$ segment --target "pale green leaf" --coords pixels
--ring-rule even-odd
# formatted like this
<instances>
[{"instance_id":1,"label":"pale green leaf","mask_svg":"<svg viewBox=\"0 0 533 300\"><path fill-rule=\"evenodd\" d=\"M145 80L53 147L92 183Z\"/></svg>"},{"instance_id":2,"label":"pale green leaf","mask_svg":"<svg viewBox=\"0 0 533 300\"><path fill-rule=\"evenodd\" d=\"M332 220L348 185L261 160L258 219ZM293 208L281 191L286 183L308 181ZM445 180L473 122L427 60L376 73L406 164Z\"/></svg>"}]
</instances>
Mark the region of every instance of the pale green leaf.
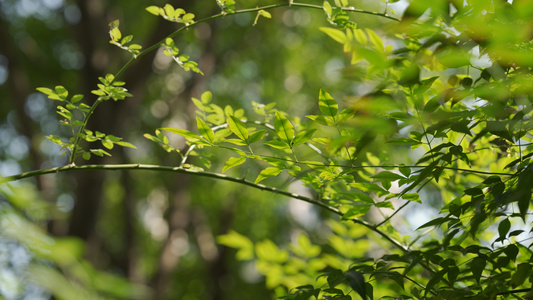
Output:
<instances>
[{"instance_id":1,"label":"pale green leaf","mask_svg":"<svg viewBox=\"0 0 533 300\"><path fill-rule=\"evenodd\" d=\"M266 169L262 170L258 176L255 181L255 183L257 183L269 177L276 176L280 174L283 170L279 168L273 167L267 167Z\"/></svg>"},{"instance_id":2,"label":"pale green leaf","mask_svg":"<svg viewBox=\"0 0 533 300\"><path fill-rule=\"evenodd\" d=\"M321 89L320 88L319 97L319 108L321 112L324 116L332 118L334 121L338 111L338 105L336 101L330 96L330 94L325 91Z\"/></svg>"},{"instance_id":3,"label":"pale green leaf","mask_svg":"<svg viewBox=\"0 0 533 300\"><path fill-rule=\"evenodd\" d=\"M374 49L381 53L384 53L384 47L382 39L372 30L368 28L366 30L370 39L371 43L372 42Z\"/></svg>"},{"instance_id":4,"label":"pale green leaf","mask_svg":"<svg viewBox=\"0 0 533 300\"><path fill-rule=\"evenodd\" d=\"M312 136L316 130L317 129L313 129L306 131L302 131L295 135L293 142L293 146L296 146L307 142Z\"/></svg>"},{"instance_id":5,"label":"pale green leaf","mask_svg":"<svg viewBox=\"0 0 533 300\"><path fill-rule=\"evenodd\" d=\"M342 31L338 29L327 27L320 27L319 29L333 39L339 43L344 44L346 43L347 37L346 39L346 34Z\"/></svg>"},{"instance_id":6,"label":"pale green leaf","mask_svg":"<svg viewBox=\"0 0 533 300\"><path fill-rule=\"evenodd\" d=\"M215 136L213 130L201 119L197 117L196 116L197 123L197 127L198 131L200 134L202 136L209 142L212 144L215 140Z\"/></svg>"},{"instance_id":7,"label":"pale green leaf","mask_svg":"<svg viewBox=\"0 0 533 300\"><path fill-rule=\"evenodd\" d=\"M159 7L155 6L150 6L146 8L146 12L147 11L152 14L157 16L159 15L161 10L160 9Z\"/></svg>"},{"instance_id":8,"label":"pale green leaf","mask_svg":"<svg viewBox=\"0 0 533 300\"><path fill-rule=\"evenodd\" d=\"M249 136L248 131L246 127L243 122L233 116L229 116L229 118L227 119L230 130L240 139L244 141L248 142L248 138Z\"/></svg>"},{"instance_id":9,"label":"pale green leaf","mask_svg":"<svg viewBox=\"0 0 533 300\"><path fill-rule=\"evenodd\" d=\"M287 143L287 145L291 145L291 142L294 136L294 128L293 126L287 118L277 111L276 110L274 123L275 127L275 130L277 134L281 140Z\"/></svg>"},{"instance_id":10,"label":"pale green leaf","mask_svg":"<svg viewBox=\"0 0 533 300\"><path fill-rule=\"evenodd\" d=\"M227 160L222 170L223 173L227 170L234 167L242 164L246 161L246 157L242 156L240 157L232 157Z\"/></svg>"},{"instance_id":11,"label":"pale green leaf","mask_svg":"<svg viewBox=\"0 0 533 300\"><path fill-rule=\"evenodd\" d=\"M251 240L244 236L232 230L230 230L228 234L222 235L217 237L217 242L222 245L232 248L239 249L236 255L237 259L242 260L250 260L254 258L254 246Z\"/></svg>"}]
</instances>

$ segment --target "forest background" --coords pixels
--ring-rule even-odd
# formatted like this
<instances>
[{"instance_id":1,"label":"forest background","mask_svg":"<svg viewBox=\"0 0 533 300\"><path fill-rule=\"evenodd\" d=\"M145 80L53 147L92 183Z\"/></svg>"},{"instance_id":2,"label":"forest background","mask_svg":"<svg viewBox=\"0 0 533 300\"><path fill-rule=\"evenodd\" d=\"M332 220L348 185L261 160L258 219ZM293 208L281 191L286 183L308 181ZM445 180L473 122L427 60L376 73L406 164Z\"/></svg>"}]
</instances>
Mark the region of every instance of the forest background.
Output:
<instances>
[{"instance_id":1,"label":"forest background","mask_svg":"<svg viewBox=\"0 0 533 300\"><path fill-rule=\"evenodd\" d=\"M0 295L6 299L182 299L310 299L493 299L497 298L530 299L532 271L529 212L533 169L530 165L531 47L533 6L527 1L387 1L342 1L298 3L294 1L123 1L1 0L0 5L0 173L4 178L1 186Z\"/></svg>"}]
</instances>

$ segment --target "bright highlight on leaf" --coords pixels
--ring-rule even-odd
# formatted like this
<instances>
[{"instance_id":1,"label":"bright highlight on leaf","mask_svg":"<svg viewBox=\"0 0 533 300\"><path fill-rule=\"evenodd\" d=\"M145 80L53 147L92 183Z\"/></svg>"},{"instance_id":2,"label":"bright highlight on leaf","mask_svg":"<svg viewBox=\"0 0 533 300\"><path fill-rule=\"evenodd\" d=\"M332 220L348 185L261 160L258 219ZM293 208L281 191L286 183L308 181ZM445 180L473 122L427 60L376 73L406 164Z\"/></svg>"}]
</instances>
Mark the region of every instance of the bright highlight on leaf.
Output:
<instances>
[{"instance_id":1,"label":"bright highlight on leaf","mask_svg":"<svg viewBox=\"0 0 533 300\"><path fill-rule=\"evenodd\" d=\"M222 170L222 173L229 169L237 166L242 164L246 161L246 157L242 156L240 157L232 157L227 160Z\"/></svg>"}]
</instances>

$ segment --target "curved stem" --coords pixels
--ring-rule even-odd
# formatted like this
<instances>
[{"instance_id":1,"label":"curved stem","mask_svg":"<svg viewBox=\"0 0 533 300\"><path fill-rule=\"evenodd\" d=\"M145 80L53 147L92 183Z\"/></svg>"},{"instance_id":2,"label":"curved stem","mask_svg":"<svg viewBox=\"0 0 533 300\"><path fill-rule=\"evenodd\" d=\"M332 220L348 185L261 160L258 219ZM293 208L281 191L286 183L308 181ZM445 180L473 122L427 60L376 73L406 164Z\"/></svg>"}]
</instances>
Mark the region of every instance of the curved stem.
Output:
<instances>
[{"instance_id":1,"label":"curved stem","mask_svg":"<svg viewBox=\"0 0 533 300\"><path fill-rule=\"evenodd\" d=\"M185 169L181 167L175 167L155 165L135 164L121 164L99 165L85 165L77 166L73 164L64 166L38 170L23 173L16 175L0 178L0 184L14 181L26 178L55 173L75 171L104 170L146 170L166 172L181 173L233 182L249 186L260 190L269 192L304 201L325 209L339 216L343 216L343 213L336 208L315 199L292 193L264 185L255 183L244 179L228 176L223 174ZM408 251L407 247L384 232L380 230L373 225L365 221L353 218L355 219L351 219L354 223L359 224L368 228L376 233L404 252Z\"/></svg>"}]
</instances>

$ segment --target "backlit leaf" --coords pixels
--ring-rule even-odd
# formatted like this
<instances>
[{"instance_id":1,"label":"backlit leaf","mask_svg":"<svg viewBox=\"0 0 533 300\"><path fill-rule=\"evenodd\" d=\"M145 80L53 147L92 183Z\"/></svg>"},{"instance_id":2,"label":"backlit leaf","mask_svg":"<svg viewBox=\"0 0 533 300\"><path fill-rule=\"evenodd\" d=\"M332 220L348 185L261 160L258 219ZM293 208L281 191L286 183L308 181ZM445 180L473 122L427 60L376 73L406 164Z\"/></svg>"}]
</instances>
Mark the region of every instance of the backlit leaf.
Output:
<instances>
[{"instance_id":1,"label":"backlit leaf","mask_svg":"<svg viewBox=\"0 0 533 300\"><path fill-rule=\"evenodd\" d=\"M328 93L321 89L319 93L319 108L322 114L325 116L329 117L334 120L337 114L338 109L338 105L337 103Z\"/></svg>"},{"instance_id":2,"label":"backlit leaf","mask_svg":"<svg viewBox=\"0 0 533 300\"><path fill-rule=\"evenodd\" d=\"M257 183L269 177L276 176L280 174L283 170L279 168L273 167L267 167L266 169L262 170L255 180L255 183Z\"/></svg>"},{"instance_id":3,"label":"backlit leaf","mask_svg":"<svg viewBox=\"0 0 533 300\"><path fill-rule=\"evenodd\" d=\"M277 111L276 110L274 123L275 127L275 130L279 138L283 141L287 143L287 145L291 145L291 142L294 136L294 128L293 126L287 118Z\"/></svg>"},{"instance_id":4,"label":"backlit leaf","mask_svg":"<svg viewBox=\"0 0 533 300\"><path fill-rule=\"evenodd\" d=\"M249 136L248 131L246 127L243 122L233 116L229 116L229 118L227 119L230 130L238 137L242 140L248 142L248 138Z\"/></svg>"},{"instance_id":5,"label":"backlit leaf","mask_svg":"<svg viewBox=\"0 0 533 300\"><path fill-rule=\"evenodd\" d=\"M227 160L222 170L223 173L227 170L234 167L242 164L246 161L246 157L242 156L240 157L232 157Z\"/></svg>"},{"instance_id":6,"label":"backlit leaf","mask_svg":"<svg viewBox=\"0 0 533 300\"><path fill-rule=\"evenodd\" d=\"M197 127L198 131L200 134L202 136L209 142L212 144L215 140L215 136L213 130L201 119L197 117L196 116L197 123Z\"/></svg>"}]
</instances>

